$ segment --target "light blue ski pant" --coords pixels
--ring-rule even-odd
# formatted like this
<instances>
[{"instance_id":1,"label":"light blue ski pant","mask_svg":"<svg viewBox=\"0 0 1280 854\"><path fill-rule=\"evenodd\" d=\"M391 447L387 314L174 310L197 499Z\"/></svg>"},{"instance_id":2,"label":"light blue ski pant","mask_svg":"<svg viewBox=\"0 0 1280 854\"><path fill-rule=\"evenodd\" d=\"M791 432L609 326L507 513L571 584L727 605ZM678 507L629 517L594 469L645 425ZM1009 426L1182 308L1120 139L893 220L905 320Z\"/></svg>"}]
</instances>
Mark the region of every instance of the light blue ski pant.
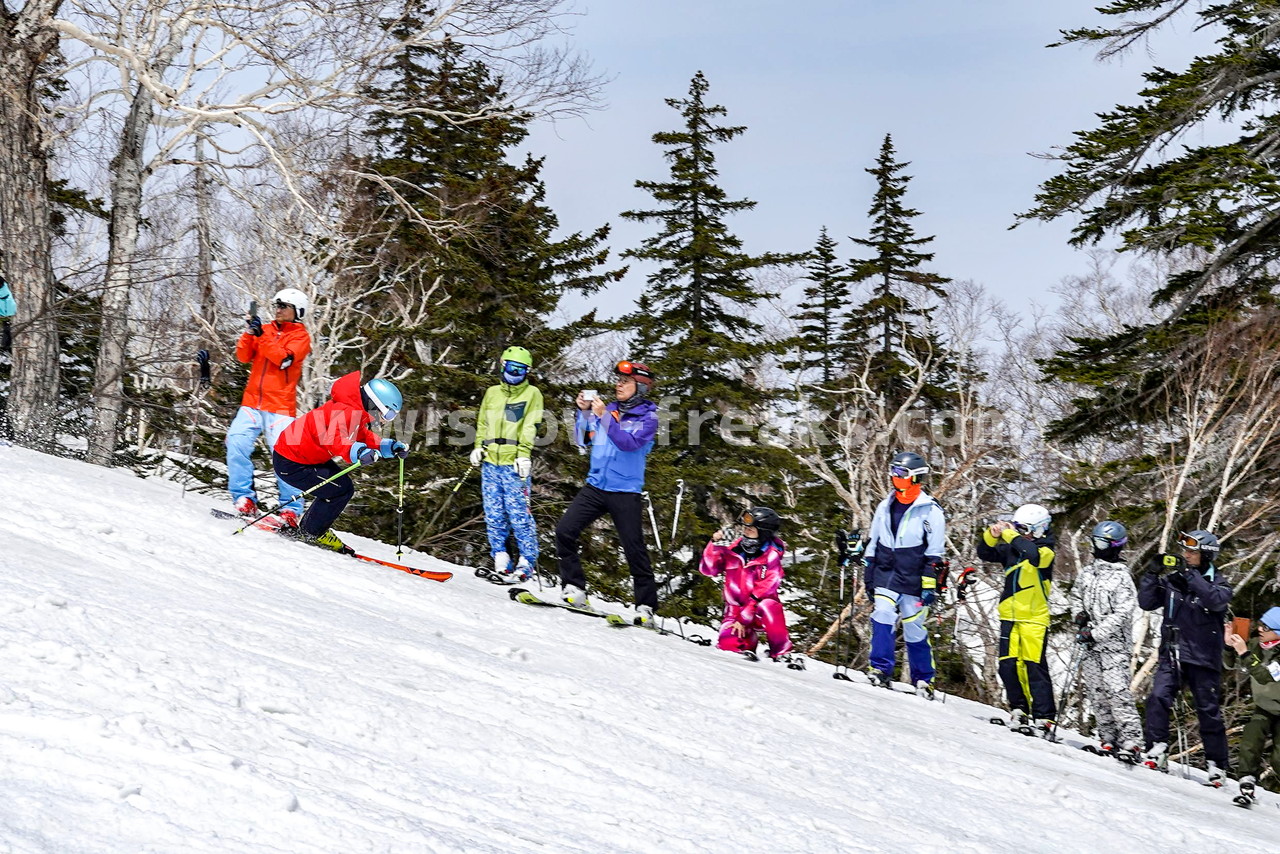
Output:
<instances>
[{"instance_id":1,"label":"light blue ski pant","mask_svg":"<svg viewBox=\"0 0 1280 854\"><path fill-rule=\"evenodd\" d=\"M228 485L233 502L247 495L259 504L254 486L254 470L251 455L256 438L265 433L269 451L273 449L280 435L293 421L295 417L241 406L228 430L226 437ZM301 516L304 507L300 491L277 477L280 501L285 502L281 509L289 509Z\"/></svg>"}]
</instances>

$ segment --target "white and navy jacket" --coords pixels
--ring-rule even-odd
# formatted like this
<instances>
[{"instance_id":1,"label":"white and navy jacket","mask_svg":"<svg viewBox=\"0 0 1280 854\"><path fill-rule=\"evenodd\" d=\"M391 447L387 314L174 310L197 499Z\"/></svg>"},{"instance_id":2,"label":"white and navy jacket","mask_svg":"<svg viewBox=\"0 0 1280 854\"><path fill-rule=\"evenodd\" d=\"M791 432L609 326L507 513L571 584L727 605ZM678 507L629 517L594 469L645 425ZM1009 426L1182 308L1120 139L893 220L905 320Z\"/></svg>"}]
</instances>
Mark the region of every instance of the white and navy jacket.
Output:
<instances>
[{"instance_id":1,"label":"white and navy jacket","mask_svg":"<svg viewBox=\"0 0 1280 854\"><path fill-rule=\"evenodd\" d=\"M922 577L934 574L929 564L941 560L945 541L945 518L941 506L923 490L906 510L900 522L896 536L892 532L890 522L890 503L897 500L892 492L877 508L870 528L870 539L865 551L865 581L869 594L876 588L887 588L899 594L918 596L922 594Z\"/></svg>"}]
</instances>

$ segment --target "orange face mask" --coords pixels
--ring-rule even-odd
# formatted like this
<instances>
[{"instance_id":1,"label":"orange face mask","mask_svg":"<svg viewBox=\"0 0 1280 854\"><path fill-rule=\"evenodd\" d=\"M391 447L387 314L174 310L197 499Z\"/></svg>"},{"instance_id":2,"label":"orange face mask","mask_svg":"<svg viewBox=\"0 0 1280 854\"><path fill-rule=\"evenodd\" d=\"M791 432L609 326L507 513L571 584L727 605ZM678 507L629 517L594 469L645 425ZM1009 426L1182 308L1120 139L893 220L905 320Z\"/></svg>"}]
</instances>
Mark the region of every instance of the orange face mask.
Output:
<instances>
[{"instance_id":1,"label":"orange face mask","mask_svg":"<svg viewBox=\"0 0 1280 854\"><path fill-rule=\"evenodd\" d=\"M891 477L891 481L899 499L905 503L912 502L920 494L921 488L919 484L913 482L911 478L907 478Z\"/></svg>"}]
</instances>

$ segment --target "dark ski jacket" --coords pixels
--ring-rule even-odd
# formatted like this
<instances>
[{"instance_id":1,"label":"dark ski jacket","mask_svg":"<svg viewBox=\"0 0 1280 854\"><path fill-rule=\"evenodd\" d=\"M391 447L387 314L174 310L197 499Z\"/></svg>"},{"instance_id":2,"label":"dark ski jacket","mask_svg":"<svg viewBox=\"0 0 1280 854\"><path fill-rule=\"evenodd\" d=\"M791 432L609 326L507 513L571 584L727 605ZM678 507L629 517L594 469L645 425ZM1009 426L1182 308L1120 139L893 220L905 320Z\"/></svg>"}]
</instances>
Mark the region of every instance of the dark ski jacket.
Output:
<instances>
[{"instance_id":1,"label":"dark ski jacket","mask_svg":"<svg viewBox=\"0 0 1280 854\"><path fill-rule=\"evenodd\" d=\"M1178 659L1181 663L1210 668L1220 672L1223 666L1223 633L1227 608L1233 594L1232 587L1216 578L1216 568L1210 564L1205 574L1190 568L1165 575L1148 570L1139 579L1138 606L1147 611L1162 610L1161 655L1171 657L1174 653L1174 638L1176 634ZM1185 573L1187 589L1185 594L1170 584L1170 576Z\"/></svg>"}]
</instances>

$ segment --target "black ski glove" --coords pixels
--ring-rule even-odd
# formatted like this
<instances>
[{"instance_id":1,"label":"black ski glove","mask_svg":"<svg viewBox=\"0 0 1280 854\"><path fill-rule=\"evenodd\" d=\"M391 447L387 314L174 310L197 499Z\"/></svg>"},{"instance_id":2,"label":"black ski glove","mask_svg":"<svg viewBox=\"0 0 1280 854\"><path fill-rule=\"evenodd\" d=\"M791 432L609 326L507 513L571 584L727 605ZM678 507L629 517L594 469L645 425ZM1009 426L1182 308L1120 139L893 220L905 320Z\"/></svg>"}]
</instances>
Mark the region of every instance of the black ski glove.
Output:
<instances>
[{"instance_id":1,"label":"black ski glove","mask_svg":"<svg viewBox=\"0 0 1280 854\"><path fill-rule=\"evenodd\" d=\"M1077 643L1092 647L1095 641L1090 628L1082 627L1077 631L1076 638Z\"/></svg>"},{"instance_id":2,"label":"black ski glove","mask_svg":"<svg viewBox=\"0 0 1280 854\"><path fill-rule=\"evenodd\" d=\"M209 388L211 385L211 377L209 360L210 355L207 349L199 349L196 356L196 361L199 366L199 385L203 388Z\"/></svg>"},{"instance_id":3,"label":"black ski glove","mask_svg":"<svg viewBox=\"0 0 1280 854\"><path fill-rule=\"evenodd\" d=\"M263 326L260 318L256 316L247 318L246 323L249 332L255 336L261 336L263 333Z\"/></svg>"},{"instance_id":4,"label":"black ski glove","mask_svg":"<svg viewBox=\"0 0 1280 854\"><path fill-rule=\"evenodd\" d=\"M1184 594L1189 590L1189 579L1186 570L1170 573L1167 578L1167 582L1170 587Z\"/></svg>"}]
</instances>

